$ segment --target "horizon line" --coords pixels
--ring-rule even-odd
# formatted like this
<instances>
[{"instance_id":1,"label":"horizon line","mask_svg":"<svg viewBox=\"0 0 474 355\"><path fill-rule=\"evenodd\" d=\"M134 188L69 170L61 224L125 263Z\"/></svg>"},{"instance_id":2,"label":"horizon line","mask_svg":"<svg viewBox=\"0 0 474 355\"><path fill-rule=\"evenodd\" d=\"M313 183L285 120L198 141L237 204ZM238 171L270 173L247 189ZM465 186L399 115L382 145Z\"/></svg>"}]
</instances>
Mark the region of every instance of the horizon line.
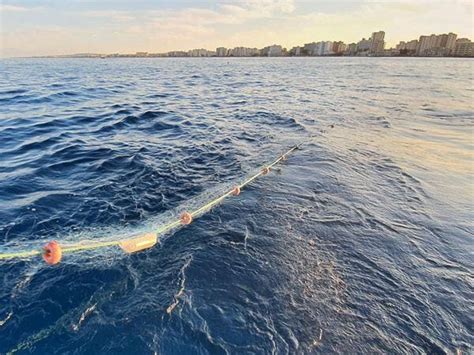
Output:
<instances>
[{"instance_id":1,"label":"horizon line","mask_svg":"<svg viewBox=\"0 0 474 355\"><path fill-rule=\"evenodd\" d=\"M27 56L3 56L0 52L0 58L4 59L25 58L55 58L81 56L111 56L115 55L122 56L136 56L141 53L144 53L152 55L151 57L167 57L166 55L170 53L177 52L189 53L190 51L199 50L203 50L211 52L221 48L229 50L240 48L261 50L273 46L281 46L283 50L289 51L288 48L282 45L274 43L261 48L242 46L244 45L231 47L220 46L213 49L200 48L182 49L172 50L161 52L157 52L142 50L136 50L128 52L81 52L58 54L31 55ZM311 42L300 45L293 45L290 50L298 47L302 48L304 46L309 44L325 42L340 43L347 45L357 44L364 40L370 40L371 37L364 37L357 42L346 43L342 40L315 40ZM427 35L420 35L416 38L413 39L400 41L397 45L403 42L413 41L415 40L419 41L421 37L426 36L455 34L457 37L457 33L450 31L450 32L438 34L434 33ZM227 58L234 57L257 57L261 55L257 55L253 56L216 56L219 57L223 57ZM457 38L458 39L469 39L472 43L472 38L465 37ZM372 35L379 32L384 32L384 36L386 31L380 30L381 31L372 32ZM383 50L392 50L396 48L392 46L392 47ZM171 57L181 57L179 56L168 56ZM201 56L204 57L213 57L211 56ZM387 43L385 40L383 44Z\"/></svg>"}]
</instances>

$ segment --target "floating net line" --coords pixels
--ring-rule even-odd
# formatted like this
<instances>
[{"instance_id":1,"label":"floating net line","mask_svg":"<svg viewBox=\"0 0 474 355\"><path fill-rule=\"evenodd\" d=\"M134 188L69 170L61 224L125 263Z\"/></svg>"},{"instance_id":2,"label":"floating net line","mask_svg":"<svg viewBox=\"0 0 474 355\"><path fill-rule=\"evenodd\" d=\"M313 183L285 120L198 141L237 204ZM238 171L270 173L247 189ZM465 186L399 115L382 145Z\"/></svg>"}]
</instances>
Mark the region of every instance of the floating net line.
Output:
<instances>
[{"instance_id":1,"label":"floating net line","mask_svg":"<svg viewBox=\"0 0 474 355\"><path fill-rule=\"evenodd\" d=\"M288 155L299 149L303 142L292 147L271 163L263 166L258 172L247 179L221 195L211 200L195 210L184 212L178 217L174 218L172 222L162 225L152 231L126 238L122 238L100 242L84 241L71 244L67 243L59 243L56 241L52 241L46 244L43 248L3 253L0 253L0 260L23 259L27 259L40 256L49 264L55 264L61 261L63 254L67 254L118 246L126 253L132 253L153 247L157 243L160 236L181 225L188 225L196 218L207 212L213 207L217 205L230 196L235 196L239 195L242 189L261 176L268 174L273 167L282 161L286 160Z\"/></svg>"}]
</instances>

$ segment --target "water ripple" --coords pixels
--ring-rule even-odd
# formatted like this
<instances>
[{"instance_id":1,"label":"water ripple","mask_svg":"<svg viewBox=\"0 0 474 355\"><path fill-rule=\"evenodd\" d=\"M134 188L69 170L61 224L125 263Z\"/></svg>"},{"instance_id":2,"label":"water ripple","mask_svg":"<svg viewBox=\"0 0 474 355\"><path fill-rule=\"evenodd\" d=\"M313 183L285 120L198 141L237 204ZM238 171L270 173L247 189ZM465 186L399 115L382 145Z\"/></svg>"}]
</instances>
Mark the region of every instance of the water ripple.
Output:
<instances>
[{"instance_id":1,"label":"water ripple","mask_svg":"<svg viewBox=\"0 0 474 355\"><path fill-rule=\"evenodd\" d=\"M186 227L162 236L157 247L129 257L114 248L68 256L58 267L47 267L38 260L1 261L0 352L61 353L444 353L472 352L473 235L472 186L472 99L466 89L472 85L472 61L445 59L432 60L373 58L269 58L172 60L158 59L83 60L69 59L45 60L1 60L9 79L0 82L0 251L37 247L52 239L72 241L118 237L164 223L182 211L199 205L235 184L297 142L306 141L306 145L267 176L248 186L239 197L228 200Z\"/></svg>"}]
</instances>

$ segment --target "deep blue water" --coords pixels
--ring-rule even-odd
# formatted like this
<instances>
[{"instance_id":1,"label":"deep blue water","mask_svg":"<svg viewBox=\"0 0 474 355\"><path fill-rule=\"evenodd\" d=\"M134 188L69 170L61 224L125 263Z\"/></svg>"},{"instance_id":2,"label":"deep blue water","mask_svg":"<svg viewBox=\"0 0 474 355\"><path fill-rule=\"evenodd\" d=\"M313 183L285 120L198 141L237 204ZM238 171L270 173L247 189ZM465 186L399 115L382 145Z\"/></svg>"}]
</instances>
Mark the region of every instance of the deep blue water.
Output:
<instances>
[{"instance_id":1,"label":"deep blue water","mask_svg":"<svg viewBox=\"0 0 474 355\"><path fill-rule=\"evenodd\" d=\"M51 239L68 242L117 238L166 223L182 211L199 205L254 172L296 142L307 143L276 170L247 187L238 198L229 199L188 226L167 234L155 248L129 256L114 248L65 256L62 263L51 268L39 259L0 261L0 352L90 354L94 353L161 354L224 353L417 353L468 353L473 350L474 232L473 138L474 60L405 58L257 58L253 59L44 59L0 60L0 252L38 248Z\"/></svg>"}]
</instances>

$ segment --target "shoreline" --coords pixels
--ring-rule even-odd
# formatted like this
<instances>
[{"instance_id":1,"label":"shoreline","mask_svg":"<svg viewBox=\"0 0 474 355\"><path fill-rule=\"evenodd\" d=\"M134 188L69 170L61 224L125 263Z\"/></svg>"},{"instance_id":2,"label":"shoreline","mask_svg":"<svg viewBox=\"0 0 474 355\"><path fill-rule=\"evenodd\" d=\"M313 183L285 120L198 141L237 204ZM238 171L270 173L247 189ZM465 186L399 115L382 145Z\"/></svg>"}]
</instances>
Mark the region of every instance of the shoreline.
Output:
<instances>
[{"instance_id":1,"label":"shoreline","mask_svg":"<svg viewBox=\"0 0 474 355\"><path fill-rule=\"evenodd\" d=\"M474 56L390 56L386 55L376 56L338 56L334 55L322 56L231 56L227 57L211 56L194 57L182 56L136 56L132 55L128 56L78 56L70 55L72 56L65 55L67 56L37 56L15 57L0 57L0 60L9 59L177 59L175 58L184 59L231 59L254 58L331 58L415 58L446 59L450 58L455 59L474 59Z\"/></svg>"}]
</instances>

